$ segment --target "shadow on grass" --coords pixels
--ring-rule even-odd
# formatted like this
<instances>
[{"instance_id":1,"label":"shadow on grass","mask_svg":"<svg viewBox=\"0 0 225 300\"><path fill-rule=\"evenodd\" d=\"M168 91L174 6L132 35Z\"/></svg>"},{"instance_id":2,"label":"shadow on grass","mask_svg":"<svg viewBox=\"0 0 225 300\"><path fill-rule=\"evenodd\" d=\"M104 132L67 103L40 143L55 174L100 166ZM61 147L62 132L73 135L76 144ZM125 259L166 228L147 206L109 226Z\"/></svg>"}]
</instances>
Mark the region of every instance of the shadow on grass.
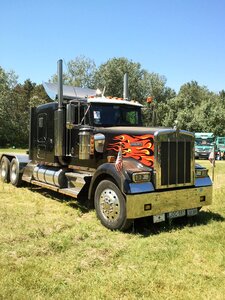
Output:
<instances>
[{"instance_id":1,"label":"shadow on grass","mask_svg":"<svg viewBox=\"0 0 225 300\"><path fill-rule=\"evenodd\" d=\"M209 211L200 211L197 216L190 217L186 217L178 218L170 220L166 220L165 222L159 223L153 223L152 217L149 217L135 220L133 226L129 232L132 234L139 234L143 236L143 237L147 237L151 235L159 234L165 232L169 232L173 230L180 230L186 227L195 227L205 225L212 221L219 222L223 222L225 219L222 215Z\"/></svg>"},{"instance_id":2,"label":"shadow on grass","mask_svg":"<svg viewBox=\"0 0 225 300\"><path fill-rule=\"evenodd\" d=\"M65 203L69 206L75 209L79 209L82 213L87 213L90 209L87 199L83 194L81 195L77 198L73 198L69 196L62 194L59 193L55 191L32 185L29 187L32 192L37 192L47 198L50 199L63 203Z\"/></svg>"}]
</instances>

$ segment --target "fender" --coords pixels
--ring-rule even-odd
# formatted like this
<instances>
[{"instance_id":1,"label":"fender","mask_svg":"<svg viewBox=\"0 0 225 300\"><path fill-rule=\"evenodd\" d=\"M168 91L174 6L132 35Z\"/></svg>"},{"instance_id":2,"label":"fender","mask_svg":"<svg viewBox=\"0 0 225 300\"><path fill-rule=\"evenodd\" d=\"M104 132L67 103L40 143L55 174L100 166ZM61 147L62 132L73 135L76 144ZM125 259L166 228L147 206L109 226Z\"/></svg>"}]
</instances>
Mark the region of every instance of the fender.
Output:
<instances>
[{"instance_id":1,"label":"fender","mask_svg":"<svg viewBox=\"0 0 225 300\"><path fill-rule=\"evenodd\" d=\"M115 167L115 164L109 163L105 163L99 166L92 178L89 188L88 195L89 200L93 196L93 192L95 188L96 183L104 179L107 175L113 178L117 185L125 196L128 194L143 193L148 192L152 192L155 190L152 182L136 183L132 182L131 177L132 172L136 172L145 171L151 172L152 169L143 165L139 162L131 158L127 158L122 161L124 166L121 172L118 172Z\"/></svg>"},{"instance_id":2,"label":"fender","mask_svg":"<svg viewBox=\"0 0 225 300\"><path fill-rule=\"evenodd\" d=\"M95 183L102 180L105 177L109 176L113 178L120 189L123 193L127 193L125 192L129 189L128 180L128 176L123 169L121 172L116 171L115 164L109 163L104 163L98 167L94 175L91 180L88 193L88 199L91 199L92 193L93 195L93 190L95 187Z\"/></svg>"},{"instance_id":3,"label":"fender","mask_svg":"<svg viewBox=\"0 0 225 300\"><path fill-rule=\"evenodd\" d=\"M3 153L0 158L0 159L4 156L6 156L8 158L10 162L15 158L17 160L19 167L19 172L22 173L25 167L30 161L29 156L25 154L8 153L6 154Z\"/></svg>"}]
</instances>

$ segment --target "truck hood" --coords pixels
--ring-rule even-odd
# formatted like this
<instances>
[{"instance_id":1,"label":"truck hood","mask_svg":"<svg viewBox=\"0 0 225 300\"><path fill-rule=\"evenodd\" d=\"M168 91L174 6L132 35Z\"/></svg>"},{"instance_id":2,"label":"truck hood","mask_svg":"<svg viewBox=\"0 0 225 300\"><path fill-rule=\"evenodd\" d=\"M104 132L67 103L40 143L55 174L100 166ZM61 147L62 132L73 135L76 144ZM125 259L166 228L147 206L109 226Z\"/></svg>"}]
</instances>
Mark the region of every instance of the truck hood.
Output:
<instances>
[{"instance_id":1,"label":"truck hood","mask_svg":"<svg viewBox=\"0 0 225 300\"><path fill-rule=\"evenodd\" d=\"M105 127L103 128L99 128L94 132L103 134L105 137L105 148L104 150L107 156L117 156L120 150L122 153L122 158L132 158L144 165L151 168L154 167L154 156L155 144L158 134L163 132L166 134L179 134L175 129L160 127ZM192 134L182 130L179 132L183 134L186 133L191 134L193 139L195 138Z\"/></svg>"}]
</instances>

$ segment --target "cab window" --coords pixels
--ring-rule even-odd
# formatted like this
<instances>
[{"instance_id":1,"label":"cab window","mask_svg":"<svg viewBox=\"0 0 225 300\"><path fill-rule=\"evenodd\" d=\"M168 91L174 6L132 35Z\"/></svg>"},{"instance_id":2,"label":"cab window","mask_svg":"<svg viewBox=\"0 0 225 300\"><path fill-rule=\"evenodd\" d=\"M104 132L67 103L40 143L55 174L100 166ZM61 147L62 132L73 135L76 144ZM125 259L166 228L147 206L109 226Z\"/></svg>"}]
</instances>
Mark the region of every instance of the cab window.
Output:
<instances>
[{"instance_id":1,"label":"cab window","mask_svg":"<svg viewBox=\"0 0 225 300\"><path fill-rule=\"evenodd\" d=\"M47 139L47 114L39 114L38 117L38 121L37 132L38 142L45 142Z\"/></svg>"}]
</instances>

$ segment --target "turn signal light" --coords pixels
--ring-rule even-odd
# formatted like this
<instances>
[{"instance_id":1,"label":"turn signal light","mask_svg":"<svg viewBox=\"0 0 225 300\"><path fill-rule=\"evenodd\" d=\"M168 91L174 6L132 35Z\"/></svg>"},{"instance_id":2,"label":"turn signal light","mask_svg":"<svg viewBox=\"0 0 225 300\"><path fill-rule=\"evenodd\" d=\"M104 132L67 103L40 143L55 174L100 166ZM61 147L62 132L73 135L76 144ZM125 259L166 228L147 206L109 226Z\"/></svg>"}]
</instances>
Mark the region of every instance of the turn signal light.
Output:
<instances>
[{"instance_id":1,"label":"turn signal light","mask_svg":"<svg viewBox=\"0 0 225 300\"><path fill-rule=\"evenodd\" d=\"M94 153L94 136L91 136L90 141L90 155L93 155Z\"/></svg>"},{"instance_id":2,"label":"turn signal light","mask_svg":"<svg viewBox=\"0 0 225 300\"><path fill-rule=\"evenodd\" d=\"M116 159L115 156L107 156L107 162L110 163L115 163Z\"/></svg>"},{"instance_id":3,"label":"turn signal light","mask_svg":"<svg viewBox=\"0 0 225 300\"><path fill-rule=\"evenodd\" d=\"M208 175L208 169L195 169L195 177L199 178L200 177L207 177Z\"/></svg>"}]
</instances>

